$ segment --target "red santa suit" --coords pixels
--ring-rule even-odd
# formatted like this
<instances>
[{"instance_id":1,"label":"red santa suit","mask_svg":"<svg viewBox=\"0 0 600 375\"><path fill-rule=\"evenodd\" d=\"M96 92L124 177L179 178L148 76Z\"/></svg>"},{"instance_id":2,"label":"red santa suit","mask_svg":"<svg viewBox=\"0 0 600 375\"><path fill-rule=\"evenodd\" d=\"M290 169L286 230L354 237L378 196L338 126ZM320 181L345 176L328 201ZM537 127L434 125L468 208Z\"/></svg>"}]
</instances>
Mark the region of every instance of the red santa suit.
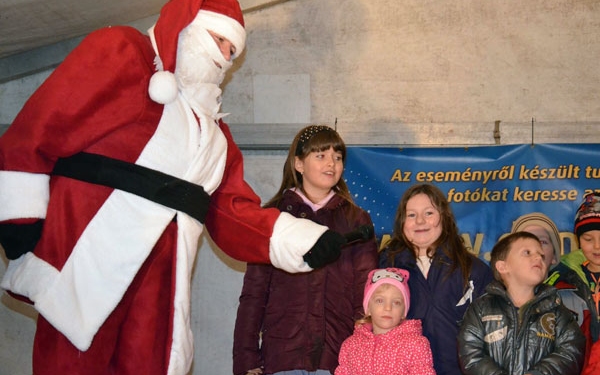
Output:
<instances>
[{"instance_id":1,"label":"red santa suit","mask_svg":"<svg viewBox=\"0 0 600 375\"><path fill-rule=\"evenodd\" d=\"M237 42L237 53L241 52L245 37L241 12L236 0L171 0L163 9L157 23L147 36L129 27L109 27L89 34L30 98L0 141L0 224L28 223L44 219L42 234L34 249L9 262L1 286L15 294L28 298L40 313L34 346L34 374L186 374L191 367L193 348L190 320L190 279L203 223L183 212L124 191L52 174L58 159L84 152L101 155L153 169L203 187L211 197L205 224L213 240L229 255L242 261L271 263L290 272L310 271L302 256L328 228L270 209L260 209L260 200L243 179L242 157L227 127L218 116L218 91L211 91L212 101L197 103L176 89L172 92L152 82L156 77L155 56L165 73L173 72L179 33L201 12L208 12L208 19L219 21L219 17L233 18L240 26L218 28L219 34Z\"/></svg>"}]
</instances>

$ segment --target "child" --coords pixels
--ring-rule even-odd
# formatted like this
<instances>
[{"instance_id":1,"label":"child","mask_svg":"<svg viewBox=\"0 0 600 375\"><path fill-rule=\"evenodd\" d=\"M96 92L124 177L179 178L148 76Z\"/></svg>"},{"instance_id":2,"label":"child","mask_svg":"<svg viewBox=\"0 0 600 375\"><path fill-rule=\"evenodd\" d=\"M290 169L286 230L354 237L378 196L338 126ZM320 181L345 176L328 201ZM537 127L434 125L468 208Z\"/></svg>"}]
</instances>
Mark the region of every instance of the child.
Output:
<instances>
[{"instance_id":1,"label":"child","mask_svg":"<svg viewBox=\"0 0 600 375\"><path fill-rule=\"evenodd\" d=\"M560 233L555 223L547 216L539 212L534 212L518 217L513 223L511 233L514 233L520 231L524 231L535 234L541 242L545 257L545 261L548 270L558 264L561 258L562 248L561 244Z\"/></svg>"},{"instance_id":2,"label":"child","mask_svg":"<svg viewBox=\"0 0 600 375\"><path fill-rule=\"evenodd\" d=\"M409 273L405 270L394 268L372 270L369 274L365 285L363 305L365 318L357 322L353 335L345 340L340 351L339 363L334 375L406 375L411 374L420 375L435 374L429 341L422 334L421 320L412 319L406 320L406 314L410 305L410 292L408 286Z\"/></svg>"},{"instance_id":3,"label":"child","mask_svg":"<svg viewBox=\"0 0 600 375\"><path fill-rule=\"evenodd\" d=\"M408 270L410 274L409 286L412 297L408 318L422 320L423 332L430 342L436 373L440 375L460 375L457 353L456 340L460 322L469 304L484 291L485 286L492 280L492 272L486 264L467 250L458 231L453 213L445 196L436 186L428 184L417 184L406 190L401 199L396 215L392 239L380 256L380 267L398 267Z\"/></svg>"},{"instance_id":4,"label":"child","mask_svg":"<svg viewBox=\"0 0 600 375\"><path fill-rule=\"evenodd\" d=\"M578 239L581 250L575 251L563 256L560 264L553 270L546 283L553 285L560 290L569 290L578 296L580 302L585 303L585 308L579 316L581 329L585 335L587 343L586 349L585 363L581 375L600 374L600 317L599 313L600 301L600 193L590 193L585 196L576 213L574 231Z\"/></svg>"},{"instance_id":5,"label":"child","mask_svg":"<svg viewBox=\"0 0 600 375\"><path fill-rule=\"evenodd\" d=\"M511 233L522 231L530 232L536 235L541 242L545 257L545 262L549 270L558 265L561 259L562 249L559 230L556 225L550 218L543 214L538 212L522 215L513 222ZM583 324L584 311L588 309L586 304L571 288L557 289L563 304L575 314L579 325Z\"/></svg>"},{"instance_id":6,"label":"child","mask_svg":"<svg viewBox=\"0 0 600 375\"><path fill-rule=\"evenodd\" d=\"M561 304L557 291L554 288L542 283L548 273L541 244L534 234L526 232L517 232L509 235L498 242L492 250L490 263L496 279L485 288L487 293L475 300L467 311L458 336L459 358L464 375L496 374L567 375L579 375L584 359L585 338L579 329L570 311Z\"/></svg>"},{"instance_id":7,"label":"child","mask_svg":"<svg viewBox=\"0 0 600 375\"><path fill-rule=\"evenodd\" d=\"M233 364L234 374L332 374L336 367L341 344L352 332L355 319L362 313L363 286L370 270L377 266L377 243L372 237L368 241L351 244L343 248L340 258L326 267L309 273L291 274L268 265L248 264L240 300L234 334L233 353ZM346 151L344 142L336 131L326 126L308 126L300 131L293 140L283 170L283 179L279 191L265 206L275 207L294 216L307 218L341 233L347 233L362 225L372 225L369 214L354 204L342 176Z\"/></svg>"}]
</instances>

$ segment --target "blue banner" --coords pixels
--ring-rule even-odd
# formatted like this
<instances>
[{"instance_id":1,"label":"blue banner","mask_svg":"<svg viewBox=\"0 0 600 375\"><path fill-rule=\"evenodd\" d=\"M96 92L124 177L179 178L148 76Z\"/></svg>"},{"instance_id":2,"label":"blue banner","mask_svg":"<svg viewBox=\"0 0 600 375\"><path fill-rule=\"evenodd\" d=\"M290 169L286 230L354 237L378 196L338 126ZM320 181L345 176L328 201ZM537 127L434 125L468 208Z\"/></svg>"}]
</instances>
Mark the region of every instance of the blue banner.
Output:
<instances>
[{"instance_id":1,"label":"blue banner","mask_svg":"<svg viewBox=\"0 0 600 375\"><path fill-rule=\"evenodd\" d=\"M375 226L376 235L379 241L385 241L391 234L398 203L404 191L412 185L419 183L431 183L439 187L446 195L457 221L460 232L471 251L487 261L492 248L499 238L510 231L513 221L523 214L541 211L553 220L561 233L564 254L578 247L572 231L575 212L584 194L590 191L600 191L600 144L538 144L533 145L519 145L449 148L403 148L349 147L344 177L356 203L370 213Z\"/></svg>"}]
</instances>

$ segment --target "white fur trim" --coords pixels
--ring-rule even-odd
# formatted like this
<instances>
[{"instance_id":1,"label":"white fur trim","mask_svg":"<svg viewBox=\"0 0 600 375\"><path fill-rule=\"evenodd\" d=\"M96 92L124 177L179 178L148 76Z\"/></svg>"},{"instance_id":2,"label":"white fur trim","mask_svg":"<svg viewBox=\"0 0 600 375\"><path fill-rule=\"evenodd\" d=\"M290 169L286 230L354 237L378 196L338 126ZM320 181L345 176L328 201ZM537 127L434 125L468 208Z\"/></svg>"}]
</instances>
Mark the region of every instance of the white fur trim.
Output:
<instances>
[{"instance_id":1,"label":"white fur trim","mask_svg":"<svg viewBox=\"0 0 600 375\"><path fill-rule=\"evenodd\" d=\"M307 272L312 270L304 260L303 255L309 251L319 238L328 228L309 220L296 218L288 213L282 212L275 223L272 236L270 240L270 259L272 264L276 267L292 273L301 272Z\"/></svg>"},{"instance_id":2,"label":"white fur trim","mask_svg":"<svg viewBox=\"0 0 600 375\"><path fill-rule=\"evenodd\" d=\"M84 351L88 349L97 331L117 305L159 237L174 215L175 211L131 194L115 190L88 225L80 237L69 258L60 271L30 253L9 264L10 269L5 276L1 286L14 292L28 297L33 301L37 310L58 330L62 333L80 350Z\"/></svg>"},{"instance_id":3,"label":"white fur trim","mask_svg":"<svg viewBox=\"0 0 600 375\"><path fill-rule=\"evenodd\" d=\"M0 221L22 218L45 218L49 197L49 175L24 172L6 171L0 171L0 205Z\"/></svg>"},{"instance_id":4,"label":"white fur trim","mask_svg":"<svg viewBox=\"0 0 600 375\"><path fill-rule=\"evenodd\" d=\"M175 76L172 72L164 71L160 71L153 74L150 80L148 90L151 99L157 103L162 104L168 104L173 102L176 100L178 93L178 85Z\"/></svg>"},{"instance_id":5,"label":"white fur trim","mask_svg":"<svg viewBox=\"0 0 600 375\"><path fill-rule=\"evenodd\" d=\"M176 266L176 285L174 301L173 324L173 341L171 347L171 352L169 358L168 375L187 374L190 370L194 355L194 350L193 335L191 325L191 305L190 301L191 291L191 279L193 271L193 267L198 248L198 241L204 227L198 225L191 217L184 215L178 215L178 224L179 228L177 241L178 245L177 249Z\"/></svg>"},{"instance_id":6,"label":"white fur trim","mask_svg":"<svg viewBox=\"0 0 600 375\"><path fill-rule=\"evenodd\" d=\"M4 289L9 290L28 297L33 301L43 295L48 287L54 283L59 273L53 266L35 256L31 251L20 256L18 259L9 261L8 265L0 286ZM30 282L34 279L34 283Z\"/></svg>"},{"instance_id":7,"label":"white fur trim","mask_svg":"<svg viewBox=\"0 0 600 375\"><path fill-rule=\"evenodd\" d=\"M34 303L42 315L54 317L49 321L69 338L74 345L86 351L97 331L117 305L162 232L175 214L174 210L169 209L131 194L115 190L88 225L61 271L60 277L44 297ZM65 305L69 307L79 314L64 314ZM132 227L131 223L138 224Z\"/></svg>"},{"instance_id":8,"label":"white fur trim","mask_svg":"<svg viewBox=\"0 0 600 375\"><path fill-rule=\"evenodd\" d=\"M212 31L228 39L236 48L236 53L231 57L234 58L240 55L245 48L246 34L244 27L234 19L219 13L204 10L200 10L192 23L198 23L208 30Z\"/></svg>"},{"instance_id":9,"label":"white fur trim","mask_svg":"<svg viewBox=\"0 0 600 375\"><path fill-rule=\"evenodd\" d=\"M171 163L167 169L184 179L203 186L207 193L212 194L221 183L225 169L227 150L227 140L216 122L208 116L199 112L197 114L200 120L200 127L189 105L180 94L179 100L165 107L159 128L152 141L156 143L153 147L147 147L139 158L148 166L164 167L165 163ZM168 375L188 373L192 363L194 353L192 332L190 324L190 283L193 264L197 249L200 232L193 226L199 223L185 215L178 215L177 269L173 324L173 339L168 370ZM173 153L169 144L178 144L178 153ZM168 144L160 144L166 140L170 140ZM174 128L175 124L179 124L179 128Z\"/></svg>"}]
</instances>

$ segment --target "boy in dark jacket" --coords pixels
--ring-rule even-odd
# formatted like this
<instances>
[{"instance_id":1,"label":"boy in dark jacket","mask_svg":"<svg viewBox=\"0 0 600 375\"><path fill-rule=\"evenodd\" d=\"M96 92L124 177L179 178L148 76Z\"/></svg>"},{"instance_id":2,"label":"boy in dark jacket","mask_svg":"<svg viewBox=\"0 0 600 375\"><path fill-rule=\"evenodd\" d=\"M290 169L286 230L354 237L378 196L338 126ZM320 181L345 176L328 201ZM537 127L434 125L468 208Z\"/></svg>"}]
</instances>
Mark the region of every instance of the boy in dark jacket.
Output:
<instances>
[{"instance_id":1,"label":"boy in dark jacket","mask_svg":"<svg viewBox=\"0 0 600 375\"><path fill-rule=\"evenodd\" d=\"M555 289L543 283L547 270L541 245L536 236L526 232L516 232L499 241L492 250L490 263L495 279L486 289L486 293L479 298L469 307L458 335L459 359L464 374L565 375L579 375L583 364L585 345L585 340L571 312L563 306Z\"/></svg>"}]
</instances>

